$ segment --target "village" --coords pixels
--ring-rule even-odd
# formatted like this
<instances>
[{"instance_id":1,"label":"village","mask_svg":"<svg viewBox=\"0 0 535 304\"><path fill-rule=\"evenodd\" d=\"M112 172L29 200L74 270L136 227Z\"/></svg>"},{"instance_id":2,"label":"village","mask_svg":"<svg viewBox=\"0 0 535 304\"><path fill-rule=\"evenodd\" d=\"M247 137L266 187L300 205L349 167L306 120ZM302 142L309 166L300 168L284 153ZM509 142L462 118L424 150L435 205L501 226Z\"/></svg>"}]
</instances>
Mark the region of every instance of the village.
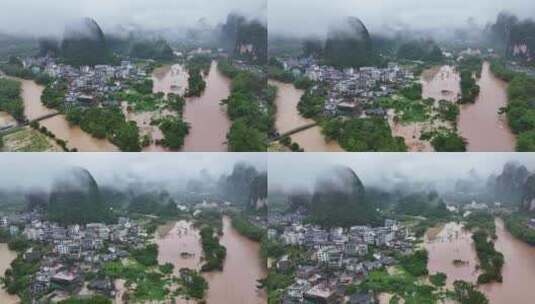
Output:
<instances>
[{"instance_id":1,"label":"village","mask_svg":"<svg viewBox=\"0 0 535 304\"><path fill-rule=\"evenodd\" d=\"M345 229L340 227L327 229L314 225L304 223L305 218L300 212L284 215L275 215L270 218L270 227L278 227L268 229L268 238L290 247L298 248L303 252L305 257L295 266L286 254L276 261L270 261L270 266L282 272L295 269L295 281L287 288L283 297L283 303L291 304L296 303L340 303L363 304L374 303L374 295L370 293L357 293L346 298L345 293L346 288L352 285L356 285L366 279L369 272L385 267L392 266L396 263L392 253L407 255L413 252L416 239L409 229L394 220L386 219L383 227L355 226Z\"/></svg>"},{"instance_id":2,"label":"village","mask_svg":"<svg viewBox=\"0 0 535 304\"><path fill-rule=\"evenodd\" d=\"M415 77L412 71L393 62L388 64L387 68L369 67L363 67L359 69L353 68L349 68L342 70L337 69L331 66L320 65L318 61L312 57L298 59L294 58L286 59L281 61L285 71L291 72L296 77L305 77L311 80L327 87L327 96L324 107L324 114L332 116L342 115L363 116L373 116L386 117L387 113L386 110L378 106L375 102L378 98L388 96L394 93L400 88L409 85L414 81ZM312 90L317 90L317 85Z\"/></svg>"},{"instance_id":3,"label":"village","mask_svg":"<svg viewBox=\"0 0 535 304\"><path fill-rule=\"evenodd\" d=\"M22 60L23 68L31 70L34 75L45 73L53 79L53 87L59 85L59 79L64 79L68 86L64 100L65 107L80 106L89 106L98 105L100 101L104 105L118 105L115 101L108 99L112 94L120 91L126 87L125 81L140 81L147 77L147 70L139 67L129 60L122 60L118 66L104 65L97 65L93 67L87 66L82 66L78 68L68 65L56 62L54 58L47 56L34 58L30 57Z\"/></svg>"},{"instance_id":4,"label":"village","mask_svg":"<svg viewBox=\"0 0 535 304\"><path fill-rule=\"evenodd\" d=\"M143 226L125 217L120 217L117 224L109 225L102 223L92 223L85 225L70 225L65 228L56 223L45 220L38 212L30 212L17 215L12 215L8 218L4 216L0 222L0 228L8 229L11 238L24 237L31 245L22 255L23 262L30 264L38 262L39 268L31 278L28 289L32 298L38 299L45 295L50 299L67 297L72 294L94 292L109 296L115 295L114 283L109 279L89 279L88 274L98 272L104 263L117 260L129 256L127 249L143 248L150 236Z\"/></svg>"}]
</instances>

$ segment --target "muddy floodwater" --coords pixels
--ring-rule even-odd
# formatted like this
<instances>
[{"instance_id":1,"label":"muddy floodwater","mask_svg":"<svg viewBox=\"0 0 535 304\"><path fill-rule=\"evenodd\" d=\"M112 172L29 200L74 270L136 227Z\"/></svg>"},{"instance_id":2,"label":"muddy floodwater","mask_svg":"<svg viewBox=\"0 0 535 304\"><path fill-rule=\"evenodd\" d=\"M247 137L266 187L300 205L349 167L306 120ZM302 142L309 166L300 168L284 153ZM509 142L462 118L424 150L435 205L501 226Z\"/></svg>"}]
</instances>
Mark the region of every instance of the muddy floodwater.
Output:
<instances>
[{"instance_id":1,"label":"muddy floodwater","mask_svg":"<svg viewBox=\"0 0 535 304\"><path fill-rule=\"evenodd\" d=\"M211 304L224 304L228 303L239 304L263 304L267 302L266 294L257 290L257 281L266 275L266 270L261 258L259 244L242 236L232 228L230 217L223 217L223 235L220 240L221 244L227 248L227 256L224 263L224 271L218 272L202 273L209 285L206 301ZM156 240L159 247L159 263L169 262L175 265L175 271L185 267L200 270L202 253L199 233L189 222L181 221L160 227ZM188 303L183 301L179 303Z\"/></svg>"},{"instance_id":2,"label":"muddy floodwater","mask_svg":"<svg viewBox=\"0 0 535 304\"><path fill-rule=\"evenodd\" d=\"M298 111L297 106L304 91L295 88L292 84L288 84L271 80L268 82L278 88L276 102L277 107L276 122L276 128L281 135L293 129L315 122L313 120L302 117ZM316 126L290 136L293 142L297 142L306 152L340 152L344 151L336 141L326 142L319 126Z\"/></svg>"},{"instance_id":3,"label":"muddy floodwater","mask_svg":"<svg viewBox=\"0 0 535 304\"><path fill-rule=\"evenodd\" d=\"M456 102L460 93L460 77L454 67L450 66L444 66L438 67L438 66L424 71L421 78L422 88L422 94L423 98L432 98L436 100L445 100L453 102Z\"/></svg>"},{"instance_id":4,"label":"muddy floodwater","mask_svg":"<svg viewBox=\"0 0 535 304\"><path fill-rule=\"evenodd\" d=\"M481 77L478 82L481 90L479 96L476 100L475 104L463 105L461 109L459 120L459 127L460 135L468 140L467 150L475 152L510 152L515 151L515 138L507 123L505 115L498 115L499 110L507 105L507 83L494 76L490 70L490 64L486 61L483 66Z\"/></svg>"},{"instance_id":5,"label":"muddy floodwater","mask_svg":"<svg viewBox=\"0 0 535 304\"><path fill-rule=\"evenodd\" d=\"M12 261L16 258L17 254L13 251L9 250L7 244L0 244L0 276L4 276L5 271L9 268ZM18 303L18 297L13 295L8 294L4 289L0 288L0 303L5 304L11 304Z\"/></svg>"},{"instance_id":6,"label":"muddy floodwater","mask_svg":"<svg viewBox=\"0 0 535 304\"><path fill-rule=\"evenodd\" d=\"M221 74L217 68L217 63L213 61L208 74L205 78L207 85L205 90L200 97L192 97L186 98L186 105L184 111L184 120L188 122L191 128L189 134L185 139L184 146L182 151L189 152L210 152L227 151L226 136L230 127L231 123L227 115L225 106L220 104L222 100L227 98L230 94L230 84L231 80ZM188 86L188 75L187 70L182 66L177 64L170 66L165 66L157 69L153 72L154 92L159 92L180 94L184 94ZM162 147L148 147L149 151L166 150ZM152 137L157 138L162 136L159 130L155 130Z\"/></svg>"},{"instance_id":7,"label":"muddy floodwater","mask_svg":"<svg viewBox=\"0 0 535 304\"><path fill-rule=\"evenodd\" d=\"M535 248L513 237L505 228L502 220L496 218L496 232L498 237L495 243L495 249L504 254L505 262L502 271L503 283L484 284L478 288L486 294L492 304L506 304L510 303L521 304L532 304L535 297L535 289L533 284L535 280ZM478 274L476 267L478 261L470 233L463 230L461 225L449 222L433 240L426 240L425 246L429 253L429 259L428 266L430 273L443 272L447 274L449 287L456 280L464 280L476 283ZM453 261L457 259L462 260L465 265L454 266Z\"/></svg>"},{"instance_id":8,"label":"muddy floodwater","mask_svg":"<svg viewBox=\"0 0 535 304\"><path fill-rule=\"evenodd\" d=\"M472 234L464 229L462 224L450 222L442 227L438 228L439 232L432 236L432 230L427 232L425 246L429 254L428 269L430 273L442 272L447 274L447 285L452 288L454 280L462 280L472 282L476 282L478 273L475 270L477 262L477 256L473 247ZM456 259L459 263L455 264Z\"/></svg>"},{"instance_id":9,"label":"muddy floodwater","mask_svg":"<svg viewBox=\"0 0 535 304\"><path fill-rule=\"evenodd\" d=\"M82 152L118 151L118 148L107 140L103 139L98 139L93 137L76 126L70 126L64 115L59 115L40 121L40 125L44 126L58 138L65 140L69 148L75 148ZM26 80L12 77L10 78L20 81L22 90L21 94L25 106L24 113L30 120L35 119L56 111L55 110L46 108L41 102L41 97L44 87L31 80Z\"/></svg>"},{"instance_id":10,"label":"muddy floodwater","mask_svg":"<svg viewBox=\"0 0 535 304\"><path fill-rule=\"evenodd\" d=\"M0 129L7 127L13 126L17 125L17 122L9 113L0 111Z\"/></svg>"},{"instance_id":11,"label":"muddy floodwater","mask_svg":"<svg viewBox=\"0 0 535 304\"><path fill-rule=\"evenodd\" d=\"M515 147L515 137L508 126L505 116L498 113L502 107L506 106L507 102L507 83L494 76L490 70L490 63L484 62L482 69L481 78L477 80L481 90L479 96L474 104L461 105L458 126L459 134L467 140L467 150L470 152L507 152L514 151ZM460 94L460 78L459 74L453 66L443 66L441 67L434 67L423 72L421 81L423 90L422 94L424 98L433 98L436 100L447 100L455 103L459 98Z\"/></svg>"}]
</instances>

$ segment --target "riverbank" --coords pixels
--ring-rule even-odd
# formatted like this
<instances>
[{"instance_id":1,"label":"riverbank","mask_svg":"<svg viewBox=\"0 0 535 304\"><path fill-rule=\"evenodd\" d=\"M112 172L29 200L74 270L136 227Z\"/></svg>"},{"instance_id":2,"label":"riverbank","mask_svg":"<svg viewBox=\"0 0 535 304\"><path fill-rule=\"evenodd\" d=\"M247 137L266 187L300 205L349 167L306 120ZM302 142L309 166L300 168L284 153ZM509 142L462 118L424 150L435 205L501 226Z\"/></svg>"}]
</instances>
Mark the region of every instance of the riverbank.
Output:
<instances>
[{"instance_id":1,"label":"riverbank","mask_svg":"<svg viewBox=\"0 0 535 304\"><path fill-rule=\"evenodd\" d=\"M188 152L223 152L228 150L226 136L230 128L230 121L226 113L226 107L220 103L230 95L230 80L217 69L217 61L212 61L205 79L207 84L205 89L199 97L192 96L185 98L186 102L182 119L190 125L189 134L185 137L183 146L179 151ZM152 76L154 93L176 94L184 95L188 87L188 73L185 67L180 64L162 66L154 70ZM136 121L142 132L142 135L148 134L154 140L162 139L163 135L159 128L150 124L151 119L156 116L169 115L176 115L176 113L157 113L144 112L140 113L127 113L127 119ZM143 150L149 152L163 152L172 150L153 143Z\"/></svg>"},{"instance_id":2,"label":"riverbank","mask_svg":"<svg viewBox=\"0 0 535 304\"><path fill-rule=\"evenodd\" d=\"M223 232L219 242L226 248L227 252L222 271L202 272L203 277L207 280L209 286L205 300L210 303L263 304L268 300L266 294L257 290L257 281L266 275L266 270L260 255L260 245L239 234L233 227L229 217L223 216ZM200 271L203 254L199 232L190 222L181 221L161 227L155 241L159 248L158 259L160 263L172 263L176 270L184 267Z\"/></svg>"},{"instance_id":3,"label":"riverbank","mask_svg":"<svg viewBox=\"0 0 535 304\"><path fill-rule=\"evenodd\" d=\"M461 105L456 127L459 135L466 140L466 152L510 152L515 150L516 138L507 123L506 117L500 113L501 109L507 106L507 84L492 73L489 62L484 62L477 83L481 90L474 103ZM436 101L445 100L452 103L457 103L461 94L459 73L453 66L443 66L441 67L434 67L423 72L421 80L422 86L422 94L424 98L432 98ZM416 147L425 147L425 143L417 142ZM413 138L418 138L418 132L413 132Z\"/></svg>"},{"instance_id":4,"label":"riverbank","mask_svg":"<svg viewBox=\"0 0 535 304\"><path fill-rule=\"evenodd\" d=\"M13 251L9 250L8 245L2 243L0 246L0 276L4 276L5 271L10 268L11 262L17 257L17 253ZM19 303L19 298L15 295L11 295L4 289L0 287L0 303L5 304L12 304Z\"/></svg>"},{"instance_id":5,"label":"riverbank","mask_svg":"<svg viewBox=\"0 0 535 304\"><path fill-rule=\"evenodd\" d=\"M314 120L305 118L300 115L297 107L301 98L305 91L298 89L291 83L284 83L279 81L271 80L268 83L277 87L277 95L275 102L277 110L275 120L275 125L278 133L283 134L289 131L314 122ZM344 152L343 148L335 141L327 141L321 131L321 126L316 126L297 133L290 136L291 140L296 143L307 152Z\"/></svg>"},{"instance_id":6,"label":"riverbank","mask_svg":"<svg viewBox=\"0 0 535 304\"><path fill-rule=\"evenodd\" d=\"M511 152L515 151L516 139L508 125L506 116L498 114L502 108L506 107L508 102L507 91L507 83L499 79L491 72L489 62L484 62L482 69L481 76L478 81L480 92L476 99L474 104L468 104L462 105L458 124L459 130L459 134L467 140L467 148L468 152Z\"/></svg>"},{"instance_id":7,"label":"riverbank","mask_svg":"<svg viewBox=\"0 0 535 304\"><path fill-rule=\"evenodd\" d=\"M506 230L502 220L496 217L496 233L495 248L504 255L504 264L502 270L503 282L479 285L478 289L487 296L491 304L511 303L520 304L529 304L535 295L532 284L535 280L535 248L515 238ZM479 262L475 250L470 232L463 229L462 225L449 222L433 241L425 241L425 247L429 253L428 269L431 273L442 272L447 274L447 285L451 287L454 280L461 280L476 283L480 272L477 266ZM463 261L463 264L452 262L456 260Z\"/></svg>"},{"instance_id":8,"label":"riverbank","mask_svg":"<svg viewBox=\"0 0 535 304\"><path fill-rule=\"evenodd\" d=\"M56 139L60 139L66 142L69 150L75 149L81 152L102 152L107 151L111 152L118 151L117 147L105 139L98 139L83 131L77 126L71 126L64 115L58 115L38 122L40 125L45 127L54 135ZM51 114L55 111L44 106L41 101L41 97L45 86L39 85L34 81L13 77L7 77L10 79L19 81L21 84L21 97L24 104L24 113L25 117L31 120ZM49 151L48 148L43 151Z\"/></svg>"}]
</instances>

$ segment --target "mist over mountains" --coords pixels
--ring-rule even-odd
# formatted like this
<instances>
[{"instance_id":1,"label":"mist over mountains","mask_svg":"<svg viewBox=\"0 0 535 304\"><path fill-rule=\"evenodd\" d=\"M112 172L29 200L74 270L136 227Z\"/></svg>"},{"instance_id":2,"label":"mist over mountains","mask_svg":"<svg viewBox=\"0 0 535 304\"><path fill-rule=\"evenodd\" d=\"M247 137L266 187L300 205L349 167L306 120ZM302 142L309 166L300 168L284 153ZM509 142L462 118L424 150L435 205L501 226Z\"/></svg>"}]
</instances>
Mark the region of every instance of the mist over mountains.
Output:
<instances>
[{"instance_id":1,"label":"mist over mountains","mask_svg":"<svg viewBox=\"0 0 535 304\"><path fill-rule=\"evenodd\" d=\"M241 58L260 63L267 62L267 28L262 22L255 19L249 19L242 15L232 13L228 15L226 22L211 27L201 19L195 28L191 28L182 33L171 34L157 31L146 31L142 28L129 29L122 27L110 32L105 33L94 19L86 17L66 25L61 38L56 38L52 36L45 36L38 39L39 55L49 55L62 58L66 63L76 66L117 63L114 54L143 59L166 60L172 60L175 56L171 45L192 47L222 48L235 57Z\"/></svg>"},{"instance_id":2,"label":"mist over mountains","mask_svg":"<svg viewBox=\"0 0 535 304\"><path fill-rule=\"evenodd\" d=\"M7 189L0 191L0 202L19 196L24 198L19 201L19 209L33 210L38 209L44 211L49 219L65 225L74 224L85 224L93 222L113 222L118 215L111 210L127 209L132 212L158 215L161 212L177 212L176 203L191 205L205 201L229 201L248 210L254 211L265 207L265 203L267 196L267 173L259 171L249 164L243 162L236 164L231 173L213 179L206 169L198 178L191 178L185 187L178 186L173 188L167 185L141 181L117 183L97 183L90 171L81 167L70 167L60 171L54 178L50 188Z\"/></svg>"},{"instance_id":3,"label":"mist over mountains","mask_svg":"<svg viewBox=\"0 0 535 304\"><path fill-rule=\"evenodd\" d=\"M71 22L88 16L97 20L106 33L119 33L123 30L138 32L142 30L146 33L157 33L167 39L167 35L184 35L189 29L196 28L201 20L206 24L212 27L224 22L229 13L235 12L250 19L256 19L265 23L267 4L266 0L203 0L191 1L157 0L152 1L136 0L116 0L112 1L98 0L82 0L72 1L62 0L50 1L28 0L4 0L0 13L0 32L19 35L42 36L60 36L65 25Z\"/></svg>"},{"instance_id":4,"label":"mist over mountains","mask_svg":"<svg viewBox=\"0 0 535 304\"><path fill-rule=\"evenodd\" d=\"M372 223L381 217L377 210L396 210L397 214L422 215L432 217L447 213L446 205L464 206L474 201L492 206L496 203L525 212L535 211L535 200L534 183L535 169L533 159L528 155L524 158L498 161L497 154L484 157L470 156L470 159L463 159L459 156L444 155L436 159L431 156L385 156L377 157L362 155L357 156L351 155L337 157L335 162L322 161L313 156L303 157L298 161L293 161L294 172L286 169L289 159L284 156L270 163L269 204L277 211L284 210L309 214L312 221L328 226L335 220L340 225L353 225L365 222ZM312 163L317 167L311 170Z\"/></svg>"},{"instance_id":5,"label":"mist over mountains","mask_svg":"<svg viewBox=\"0 0 535 304\"><path fill-rule=\"evenodd\" d=\"M346 17L333 24L329 27L324 53L327 63L336 67L348 67L346 66L356 67L369 66L376 62L374 52L370 35L365 25L358 18L352 17Z\"/></svg>"}]
</instances>

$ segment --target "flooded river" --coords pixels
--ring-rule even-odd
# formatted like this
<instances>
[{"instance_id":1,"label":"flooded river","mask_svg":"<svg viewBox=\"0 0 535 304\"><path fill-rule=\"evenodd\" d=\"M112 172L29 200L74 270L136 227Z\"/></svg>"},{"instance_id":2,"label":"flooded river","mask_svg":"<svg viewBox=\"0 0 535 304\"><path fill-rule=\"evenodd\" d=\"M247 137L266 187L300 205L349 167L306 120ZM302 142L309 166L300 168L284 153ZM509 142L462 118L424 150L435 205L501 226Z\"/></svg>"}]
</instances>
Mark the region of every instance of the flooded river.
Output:
<instances>
[{"instance_id":1,"label":"flooded river","mask_svg":"<svg viewBox=\"0 0 535 304\"><path fill-rule=\"evenodd\" d=\"M209 286L206 298L208 304L224 304L228 303L239 304L262 304L267 302L266 295L256 289L257 281L267 274L261 258L259 244L242 236L232 228L230 217L223 217L223 235L219 241L228 249L223 272L202 273L208 282ZM159 246L159 263L169 262L175 264L175 272L184 267L200 269L202 252L199 234L188 222L182 221L161 227L156 242Z\"/></svg>"},{"instance_id":2,"label":"flooded river","mask_svg":"<svg viewBox=\"0 0 535 304\"><path fill-rule=\"evenodd\" d=\"M216 62L213 62L206 80L207 86L201 97L188 98L184 113L184 119L191 124L190 134L186 137L183 151L227 151L226 135L230 127L230 123L224 106L220 105L220 101L228 97L230 93L230 79L226 78L218 71ZM75 126L70 126L64 115L59 115L39 122L58 137L68 142L68 147L84 152L118 151L118 148L107 140L95 138ZM183 94L187 87L187 73L181 65L173 65L156 69L153 74L154 86L154 92L158 92ZM44 87L37 84L33 81L14 78L22 83L22 96L25 106L25 114L30 120L55 112L41 104L41 97ZM145 113L125 113L128 120L136 121L141 131L152 135L153 139L162 139L163 136L157 126L150 126L150 120L154 113L147 112ZM14 123L3 111L0 115L0 126ZM145 151L167 151L165 148L151 144ZM167 115L173 113L162 111L161 115Z\"/></svg>"},{"instance_id":3,"label":"flooded river","mask_svg":"<svg viewBox=\"0 0 535 304\"><path fill-rule=\"evenodd\" d=\"M282 134L291 130L314 122L313 120L302 117L299 113L297 106L304 91L297 89L291 84L286 84L281 82L269 80L269 83L278 87L276 102L277 107L276 122L277 131ZM336 141L326 142L319 126L317 126L298 133L291 136L292 141L297 143L307 152L340 152L344 151Z\"/></svg>"},{"instance_id":4,"label":"flooded river","mask_svg":"<svg viewBox=\"0 0 535 304\"><path fill-rule=\"evenodd\" d=\"M117 147L105 139L96 139L76 126L70 126L64 115L59 115L40 121L40 124L56 135L56 137L67 141L69 148L75 148L82 152L118 151ZM55 111L47 108L41 103L41 97L44 87L35 83L34 81L15 78L11 78L21 82L22 96L25 107L24 112L29 119L34 119Z\"/></svg>"},{"instance_id":5,"label":"flooded river","mask_svg":"<svg viewBox=\"0 0 535 304\"><path fill-rule=\"evenodd\" d=\"M477 262L477 256L473 247L473 243L470 232L463 229L463 225L451 222L438 229L440 230L435 236L431 236L431 232L427 232L427 239L425 243L425 247L429 254L428 269L430 273L442 272L447 274L447 285L452 288L454 280L462 280L472 282L476 282L478 274L475 269ZM454 262L456 259L460 262L456 265Z\"/></svg>"},{"instance_id":6,"label":"flooded river","mask_svg":"<svg viewBox=\"0 0 535 304\"><path fill-rule=\"evenodd\" d=\"M221 100L226 99L230 94L230 79L221 74L217 68L217 64L214 60L211 65L208 76L206 78L207 86L201 97L188 97L184 112L184 120L191 124L190 133L185 140L184 146L182 150L188 152L210 152L227 151L226 136L230 127L231 123L227 115L225 107L220 104ZM183 94L188 86L188 75L186 70L179 64L171 66L166 66L155 70L153 74L154 88L154 92L158 92ZM148 151L161 150L166 150L161 147L149 147ZM157 129L155 137L162 136Z\"/></svg>"},{"instance_id":7,"label":"flooded river","mask_svg":"<svg viewBox=\"0 0 535 304\"><path fill-rule=\"evenodd\" d=\"M510 303L521 304L532 304L535 297L533 285L535 281L535 248L513 237L505 228L502 220L496 219L497 237L495 244L496 249L504 254L505 262L502 272L503 278L503 283L493 283L480 286L480 290L486 294L492 304L506 304ZM433 241L426 241L425 246L429 252L429 260L428 267L431 273L440 271L448 274L448 285L458 279L476 282L478 274L475 268L478 262L470 234L462 230L460 225L453 223L446 225ZM462 266L453 265L454 259L459 259L469 263Z\"/></svg>"},{"instance_id":8,"label":"flooded river","mask_svg":"<svg viewBox=\"0 0 535 304\"><path fill-rule=\"evenodd\" d=\"M498 115L499 110L507 105L507 83L494 76L490 70L490 64L486 61L483 66L481 77L478 82L481 89L479 96L474 104L462 106L458 125L461 136L468 139L467 150L477 152L485 151L492 152L510 152L515 151L515 138L507 123L505 115Z\"/></svg>"},{"instance_id":9,"label":"flooded river","mask_svg":"<svg viewBox=\"0 0 535 304\"><path fill-rule=\"evenodd\" d=\"M505 152L514 151L515 147L515 138L508 126L505 116L498 114L500 108L506 106L507 102L507 84L493 75L490 69L490 64L485 62L482 69L481 78L477 81L481 89L479 96L474 104L462 105L458 124L459 134L467 140L467 150L471 152ZM460 76L453 66L443 66L434 68L424 71L422 76L423 94L423 98L433 98L438 101L442 99L454 102L458 100L460 92Z\"/></svg>"},{"instance_id":10,"label":"flooded river","mask_svg":"<svg viewBox=\"0 0 535 304\"><path fill-rule=\"evenodd\" d=\"M1 243L0 246L0 276L4 276L5 271L9 268L12 261L16 258L17 254L14 252L9 250L6 244ZM18 303L18 297L13 295L8 294L4 289L0 288L0 303L5 304L11 304Z\"/></svg>"}]
</instances>

